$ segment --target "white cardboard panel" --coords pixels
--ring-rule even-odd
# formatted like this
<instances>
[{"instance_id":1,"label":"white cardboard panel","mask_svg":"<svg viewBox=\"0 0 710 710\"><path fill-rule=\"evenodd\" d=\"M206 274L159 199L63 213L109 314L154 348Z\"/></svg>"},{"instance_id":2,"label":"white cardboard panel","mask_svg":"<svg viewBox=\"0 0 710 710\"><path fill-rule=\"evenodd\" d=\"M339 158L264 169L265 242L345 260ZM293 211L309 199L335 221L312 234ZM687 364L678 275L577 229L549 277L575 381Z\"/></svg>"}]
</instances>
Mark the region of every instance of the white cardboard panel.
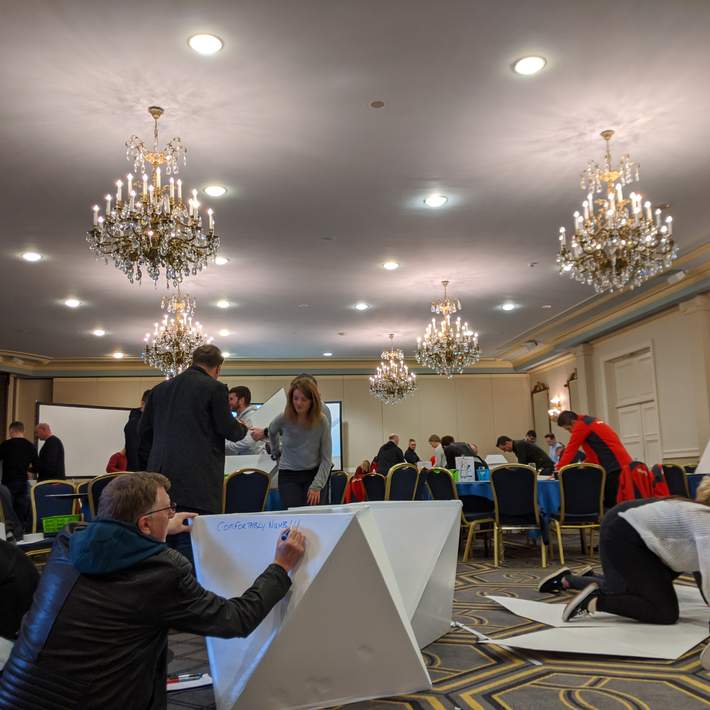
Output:
<instances>
[{"instance_id":1,"label":"white cardboard panel","mask_svg":"<svg viewBox=\"0 0 710 710\"><path fill-rule=\"evenodd\" d=\"M206 639L218 710L314 708L431 688L431 683L408 620L392 572L373 523L352 514L293 515L289 512L276 514L204 516L196 521L192 537L198 578L203 585L227 597L242 593L272 559L279 531L297 524L308 540L305 558L294 572L292 589L248 639ZM367 526L376 539L368 539Z\"/></svg>"},{"instance_id":2,"label":"white cardboard panel","mask_svg":"<svg viewBox=\"0 0 710 710\"><path fill-rule=\"evenodd\" d=\"M310 513L324 511L361 513L365 510L371 510L378 528L420 648L423 648L450 631L457 559L459 526L461 505L460 501L374 501L334 506L291 508L288 512Z\"/></svg>"}]
</instances>

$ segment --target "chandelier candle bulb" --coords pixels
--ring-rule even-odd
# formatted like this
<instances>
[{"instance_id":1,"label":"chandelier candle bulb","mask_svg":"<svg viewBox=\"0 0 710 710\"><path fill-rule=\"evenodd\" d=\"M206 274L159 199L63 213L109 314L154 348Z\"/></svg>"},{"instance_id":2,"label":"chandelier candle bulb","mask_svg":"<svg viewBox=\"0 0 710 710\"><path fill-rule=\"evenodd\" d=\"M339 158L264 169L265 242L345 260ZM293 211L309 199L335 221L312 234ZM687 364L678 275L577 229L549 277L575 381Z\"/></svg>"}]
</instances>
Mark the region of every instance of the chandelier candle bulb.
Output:
<instances>
[{"instance_id":1,"label":"chandelier candle bulb","mask_svg":"<svg viewBox=\"0 0 710 710\"><path fill-rule=\"evenodd\" d=\"M99 215L99 207L98 205L94 205L92 209L93 211L93 224L95 227L98 223Z\"/></svg>"},{"instance_id":2,"label":"chandelier candle bulb","mask_svg":"<svg viewBox=\"0 0 710 710\"><path fill-rule=\"evenodd\" d=\"M110 214L111 210L111 203L112 197L109 193L105 196L106 202L106 214L107 218Z\"/></svg>"},{"instance_id":3,"label":"chandelier candle bulb","mask_svg":"<svg viewBox=\"0 0 710 710\"><path fill-rule=\"evenodd\" d=\"M173 177L170 177L169 184L169 198L171 202L173 202L175 198L175 182Z\"/></svg>"},{"instance_id":4,"label":"chandelier candle bulb","mask_svg":"<svg viewBox=\"0 0 710 710\"><path fill-rule=\"evenodd\" d=\"M213 211L210 207L208 210L209 226L210 231L214 231L214 226Z\"/></svg>"},{"instance_id":5,"label":"chandelier candle bulb","mask_svg":"<svg viewBox=\"0 0 710 710\"><path fill-rule=\"evenodd\" d=\"M160 190L161 188L161 171L159 166L155 170L155 181L156 189Z\"/></svg>"},{"instance_id":6,"label":"chandelier candle bulb","mask_svg":"<svg viewBox=\"0 0 710 710\"><path fill-rule=\"evenodd\" d=\"M121 180L116 181L116 201L117 207L119 202L121 202L122 198L122 186L123 184Z\"/></svg>"},{"instance_id":7,"label":"chandelier candle bulb","mask_svg":"<svg viewBox=\"0 0 710 710\"><path fill-rule=\"evenodd\" d=\"M142 176L143 184L143 188L142 193L144 198L144 200L148 193L148 175L144 172Z\"/></svg>"},{"instance_id":8,"label":"chandelier candle bulb","mask_svg":"<svg viewBox=\"0 0 710 710\"><path fill-rule=\"evenodd\" d=\"M133 176L130 172L127 175L127 193L130 195L132 191L132 184Z\"/></svg>"},{"instance_id":9,"label":"chandelier candle bulb","mask_svg":"<svg viewBox=\"0 0 710 710\"><path fill-rule=\"evenodd\" d=\"M620 204L623 200L623 198L622 187L620 183L616 183L616 189L617 199Z\"/></svg>"},{"instance_id":10,"label":"chandelier candle bulb","mask_svg":"<svg viewBox=\"0 0 710 710\"><path fill-rule=\"evenodd\" d=\"M177 193L178 201L182 202L182 180L178 179L176 182L177 189Z\"/></svg>"}]
</instances>

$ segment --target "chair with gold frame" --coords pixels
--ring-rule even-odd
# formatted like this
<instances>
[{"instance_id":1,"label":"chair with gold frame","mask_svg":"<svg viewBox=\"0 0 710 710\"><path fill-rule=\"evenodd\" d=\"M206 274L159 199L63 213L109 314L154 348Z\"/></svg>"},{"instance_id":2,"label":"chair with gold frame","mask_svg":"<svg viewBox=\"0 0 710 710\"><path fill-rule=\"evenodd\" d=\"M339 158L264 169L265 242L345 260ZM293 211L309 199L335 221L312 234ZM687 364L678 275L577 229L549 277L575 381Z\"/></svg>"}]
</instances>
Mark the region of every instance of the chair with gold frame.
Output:
<instances>
[{"instance_id":1,"label":"chair with gold frame","mask_svg":"<svg viewBox=\"0 0 710 710\"><path fill-rule=\"evenodd\" d=\"M562 529L579 530L584 554L593 554L593 538L594 530L599 530L604 512L603 502L606 477L606 470L598 464L584 463L565 465L559 472L560 496L560 511L551 515L550 524L555 534L559 550L560 564L565 565L562 537ZM589 535L588 543L584 536L587 531Z\"/></svg>"},{"instance_id":2,"label":"chair with gold frame","mask_svg":"<svg viewBox=\"0 0 710 710\"><path fill-rule=\"evenodd\" d=\"M262 470L254 468L243 468L229 474L224 478L222 513L250 513L263 511L266 505L270 484L270 478L268 473Z\"/></svg>"},{"instance_id":3,"label":"chair with gold frame","mask_svg":"<svg viewBox=\"0 0 710 710\"><path fill-rule=\"evenodd\" d=\"M677 464L667 463L669 464L657 464L652 467L652 472L657 475L662 474L668 486L671 495L680 497L691 498L687 474L683 467Z\"/></svg>"},{"instance_id":4,"label":"chair with gold frame","mask_svg":"<svg viewBox=\"0 0 710 710\"><path fill-rule=\"evenodd\" d=\"M494 504L494 565L498 567L503 557L503 532L537 532L541 534L541 557L542 567L547 567L547 529L538 507L537 473L533 467L520 464L504 464L491 469L491 482Z\"/></svg>"},{"instance_id":5,"label":"chair with gold frame","mask_svg":"<svg viewBox=\"0 0 710 710\"><path fill-rule=\"evenodd\" d=\"M386 478L382 474L376 473L370 473L363 475L362 480L368 501L381 501L385 500L386 484Z\"/></svg>"},{"instance_id":6,"label":"chair with gold frame","mask_svg":"<svg viewBox=\"0 0 710 710\"><path fill-rule=\"evenodd\" d=\"M76 493L82 496L75 501L74 512L82 515L82 517L85 522L89 522L93 519L92 517L88 499L88 488L90 481L75 481Z\"/></svg>"},{"instance_id":7,"label":"chair with gold frame","mask_svg":"<svg viewBox=\"0 0 710 710\"><path fill-rule=\"evenodd\" d=\"M31 487L30 494L32 517L32 533L43 533L42 520L46 517L64 515L72 515L74 507L74 498L53 498L48 496L60 494L74 494L76 491L73 483L63 480L45 480L37 483Z\"/></svg>"},{"instance_id":8,"label":"chair with gold frame","mask_svg":"<svg viewBox=\"0 0 710 710\"><path fill-rule=\"evenodd\" d=\"M88 501L91 518L95 519L97 515L99 507L100 497L103 491L112 480L121 475L124 472L116 472L97 476L89 481L87 490L88 494Z\"/></svg>"},{"instance_id":9,"label":"chair with gold frame","mask_svg":"<svg viewBox=\"0 0 710 710\"><path fill-rule=\"evenodd\" d=\"M330 475L327 487L321 491L321 504L327 505L331 504L336 505L342 504L348 480L348 474L341 470L333 470Z\"/></svg>"},{"instance_id":10,"label":"chair with gold frame","mask_svg":"<svg viewBox=\"0 0 710 710\"><path fill-rule=\"evenodd\" d=\"M394 500L399 501L410 500L414 500L417 492L420 474L416 465L404 462L397 464L391 467L386 478L385 500Z\"/></svg>"},{"instance_id":11,"label":"chair with gold frame","mask_svg":"<svg viewBox=\"0 0 710 710\"><path fill-rule=\"evenodd\" d=\"M476 530L483 524L493 525L495 521L493 511L464 511L462 506L461 515L461 527L466 539L463 558L464 563L469 559L471 549L475 542ZM455 483L452 474L447 468L435 467L429 470L428 485L433 500L458 500L459 498ZM484 537L486 553L488 555L488 536Z\"/></svg>"}]
</instances>

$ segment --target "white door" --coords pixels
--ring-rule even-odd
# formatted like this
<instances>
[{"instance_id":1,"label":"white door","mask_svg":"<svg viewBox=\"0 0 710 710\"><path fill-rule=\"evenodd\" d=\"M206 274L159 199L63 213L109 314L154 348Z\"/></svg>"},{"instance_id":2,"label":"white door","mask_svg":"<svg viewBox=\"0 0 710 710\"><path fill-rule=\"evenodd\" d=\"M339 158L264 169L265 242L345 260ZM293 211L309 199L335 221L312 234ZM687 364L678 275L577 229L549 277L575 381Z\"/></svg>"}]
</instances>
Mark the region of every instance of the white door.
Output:
<instances>
[{"instance_id":1,"label":"white door","mask_svg":"<svg viewBox=\"0 0 710 710\"><path fill-rule=\"evenodd\" d=\"M643 424L640 405L629 405L618 408L617 414L619 423L619 435L622 442L627 450L634 460L645 461L644 440Z\"/></svg>"},{"instance_id":2,"label":"white door","mask_svg":"<svg viewBox=\"0 0 710 710\"><path fill-rule=\"evenodd\" d=\"M645 462L650 468L653 464L662 462L662 452L659 422L656 400L653 357L650 349L646 349L613 361L613 371L616 412L620 439L633 459Z\"/></svg>"}]
</instances>

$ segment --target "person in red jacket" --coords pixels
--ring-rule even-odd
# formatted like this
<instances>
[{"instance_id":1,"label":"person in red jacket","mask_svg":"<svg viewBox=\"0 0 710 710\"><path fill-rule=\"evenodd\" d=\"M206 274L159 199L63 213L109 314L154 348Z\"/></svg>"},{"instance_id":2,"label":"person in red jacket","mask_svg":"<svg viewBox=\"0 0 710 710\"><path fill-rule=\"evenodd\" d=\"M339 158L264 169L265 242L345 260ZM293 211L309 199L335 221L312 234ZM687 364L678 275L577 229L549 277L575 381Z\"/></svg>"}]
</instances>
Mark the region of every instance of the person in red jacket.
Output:
<instances>
[{"instance_id":1,"label":"person in red jacket","mask_svg":"<svg viewBox=\"0 0 710 710\"><path fill-rule=\"evenodd\" d=\"M632 461L632 457L625 448L616 432L607 424L594 417L569 411L562 411L558 417L557 424L571 433L569 441L559 461L556 465L557 470L571 463L581 446L586 456L585 462L602 465L606 472L606 480L604 496L604 506L608 509L616 505L620 477L623 470L628 468Z\"/></svg>"},{"instance_id":2,"label":"person in red jacket","mask_svg":"<svg viewBox=\"0 0 710 710\"><path fill-rule=\"evenodd\" d=\"M121 472L127 471L128 463L125 447L118 452L114 453L110 458L106 468L106 473Z\"/></svg>"}]
</instances>

